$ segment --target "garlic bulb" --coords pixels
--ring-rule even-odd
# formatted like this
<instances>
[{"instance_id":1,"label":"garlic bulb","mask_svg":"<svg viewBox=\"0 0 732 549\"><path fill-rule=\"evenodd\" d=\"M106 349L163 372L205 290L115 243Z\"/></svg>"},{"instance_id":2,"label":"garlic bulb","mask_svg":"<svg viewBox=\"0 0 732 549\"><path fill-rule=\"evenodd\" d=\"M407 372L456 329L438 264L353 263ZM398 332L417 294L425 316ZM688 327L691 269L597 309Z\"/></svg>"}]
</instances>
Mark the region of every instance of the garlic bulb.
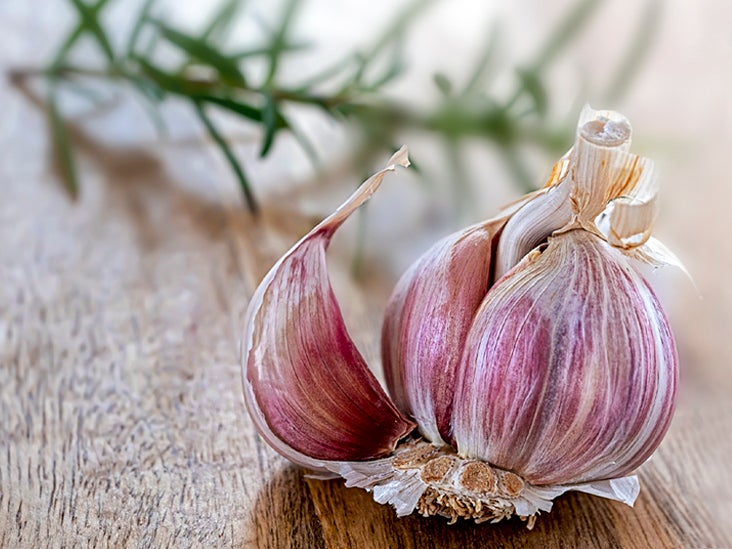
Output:
<instances>
[{"instance_id":1,"label":"garlic bulb","mask_svg":"<svg viewBox=\"0 0 732 549\"><path fill-rule=\"evenodd\" d=\"M621 114L584 110L574 147L556 164L545 188L526 196L494 218L451 235L434 245L400 279L387 307L382 331L382 358L390 398L379 385L349 336L326 273L325 250L338 227L377 190L387 172L408 164L406 149L399 150L387 167L364 183L340 208L299 241L269 272L250 301L243 347L244 398L257 429L275 450L297 464L372 491L377 502L392 504L399 515L418 513L493 522L516 515L532 526L539 511L550 511L554 497L572 489L632 504L640 490L634 472L655 450L669 426L674 407L678 373L676 349L669 324L653 291L633 265L638 259L656 265L680 263L650 232L656 215L656 184L651 161L630 153L630 125Z\"/></svg>"},{"instance_id":2,"label":"garlic bulb","mask_svg":"<svg viewBox=\"0 0 732 549\"><path fill-rule=\"evenodd\" d=\"M628 475L647 459L660 442L670 422L676 390L676 354L670 327L651 288L628 264L623 255L595 235L580 229L551 237L545 251L527 257L492 288L477 311L466 340L455 390L455 400L468 405L454 406L452 422L458 453L519 473L524 480L536 485L573 484Z\"/></svg>"}]
</instances>

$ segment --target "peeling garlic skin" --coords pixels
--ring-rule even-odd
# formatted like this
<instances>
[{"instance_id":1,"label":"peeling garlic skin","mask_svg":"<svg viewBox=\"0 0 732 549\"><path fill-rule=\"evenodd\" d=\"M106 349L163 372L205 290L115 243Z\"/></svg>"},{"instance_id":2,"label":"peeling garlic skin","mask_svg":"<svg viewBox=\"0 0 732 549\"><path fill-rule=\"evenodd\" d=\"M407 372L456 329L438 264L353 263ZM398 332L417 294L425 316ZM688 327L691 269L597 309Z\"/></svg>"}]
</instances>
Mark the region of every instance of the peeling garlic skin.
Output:
<instances>
[{"instance_id":1,"label":"peeling garlic skin","mask_svg":"<svg viewBox=\"0 0 732 549\"><path fill-rule=\"evenodd\" d=\"M512 470L534 485L571 484L626 475L643 463L657 447L671 422L677 388L678 368L676 350L669 324L650 286L629 265L625 257L596 236L580 229L551 238L545 252L526 259L492 287L476 316L468 336L460 370L453 421L459 455L480 459L502 468Z\"/></svg>"},{"instance_id":2,"label":"peeling garlic skin","mask_svg":"<svg viewBox=\"0 0 732 549\"><path fill-rule=\"evenodd\" d=\"M530 251L544 242L556 230L570 223L572 219L572 212L569 197L570 186L566 180L550 188L543 194L537 197L515 213L506 224L497 245L494 264L495 268L494 275L496 279L500 278L520 261Z\"/></svg>"}]
</instances>

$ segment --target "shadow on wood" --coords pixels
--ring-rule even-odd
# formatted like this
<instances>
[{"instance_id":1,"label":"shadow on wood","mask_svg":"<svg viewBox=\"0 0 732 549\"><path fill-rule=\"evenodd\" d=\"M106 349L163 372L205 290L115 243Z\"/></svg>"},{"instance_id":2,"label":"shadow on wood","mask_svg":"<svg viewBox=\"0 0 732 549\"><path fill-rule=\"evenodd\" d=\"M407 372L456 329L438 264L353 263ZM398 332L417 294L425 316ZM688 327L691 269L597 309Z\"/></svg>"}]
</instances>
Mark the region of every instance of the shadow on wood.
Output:
<instances>
[{"instance_id":1,"label":"shadow on wood","mask_svg":"<svg viewBox=\"0 0 732 549\"><path fill-rule=\"evenodd\" d=\"M596 539L600 546L634 546L623 542L622 535L617 529L621 505L580 494L570 494L559 499L551 514L539 517L534 530L528 530L525 523L518 520L511 520L495 524L486 523L477 525L464 520L451 525L441 517L423 517L416 515L399 518L391 507L377 504L367 492L359 489L349 489L339 480L328 481L306 480L316 509L319 515L327 547L413 548L428 547L475 547L479 546L502 547L580 547L589 539Z\"/></svg>"},{"instance_id":2,"label":"shadow on wood","mask_svg":"<svg viewBox=\"0 0 732 549\"><path fill-rule=\"evenodd\" d=\"M314 549L327 547L324 539L320 521L316 512L307 487L303 479L302 471L293 466L285 466L274 474L260 491L251 514L251 531L256 532L256 545L261 549L277 549L287 547L306 547Z\"/></svg>"}]
</instances>

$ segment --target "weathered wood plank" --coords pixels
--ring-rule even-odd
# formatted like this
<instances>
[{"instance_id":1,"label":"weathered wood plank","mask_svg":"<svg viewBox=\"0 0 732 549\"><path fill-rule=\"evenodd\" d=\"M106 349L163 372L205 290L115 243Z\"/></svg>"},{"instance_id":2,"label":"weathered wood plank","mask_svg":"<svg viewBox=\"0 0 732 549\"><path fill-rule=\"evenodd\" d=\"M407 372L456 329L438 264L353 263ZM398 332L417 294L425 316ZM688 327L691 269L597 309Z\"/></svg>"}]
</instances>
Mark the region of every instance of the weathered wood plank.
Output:
<instances>
[{"instance_id":1,"label":"weathered wood plank","mask_svg":"<svg viewBox=\"0 0 732 549\"><path fill-rule=\"evenodd\" d=\"M671 440L684 442L684 449L664 447L642 471L642 493L634 508L582 494L571 493L558 499L551 514L540 518L532 531L528 531L523 523L514 521L493 525L461 523L450 525L444 520L411 516L397 520L392 510L376 504L361 490L344 488L338 481L320 482L308 481L322 524L322 529L329 547L470 547L482 544L492 547L622 547L633 548L656 547L728 547L729 541L717 525L723 518L711 515L707 508L700 509L699 504L711 495L700 489L696 481L690 478L679 479L679 464L687 465L690 470L706 467L720 473L726 466L726 455L721 452L713 460L692 449L695 442L701 442L695 433L698 416L691 421L679 421L670 436ZM723 422L716 420L717 430Z\"/></svg>"},{"instance_id":2,"label":"weathered wood plank","mask_svg":"<svg viewBox=\"0 0 732 549\"><path fill-rule=\"evenodd\" d=\"M39 161L29 175L7 165L0 176L7 199L0 205L0 261L1 266L0 308L0 547L198 546L285 546L290 542L315 547L323 545L319 524L301 477L261 443L247 417L240 390L239 331L251 284L273 260L246 248L233 213L217 193L212 174L199 173L203 195L174 184L160 160L144 151L104 146L78 130L74 135L86 164L83 203L71 205ZM29 159L44 158L41 126L35 133L19 137ZM3 95L24 112L31 126L41 117L18 96Z\"/></svg>"}]
</instances>

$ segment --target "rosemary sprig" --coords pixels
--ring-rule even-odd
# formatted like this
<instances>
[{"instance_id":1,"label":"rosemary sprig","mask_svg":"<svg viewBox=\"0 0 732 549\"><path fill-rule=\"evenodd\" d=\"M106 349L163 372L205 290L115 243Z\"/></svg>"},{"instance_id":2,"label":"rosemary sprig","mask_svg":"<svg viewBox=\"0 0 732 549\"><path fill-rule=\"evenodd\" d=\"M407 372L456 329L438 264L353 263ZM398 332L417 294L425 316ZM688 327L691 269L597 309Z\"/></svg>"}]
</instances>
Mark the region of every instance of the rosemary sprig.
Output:
<instances>
[{"instance_id":1,"label":"rosemary sprig","mask_svg":"<svg viewBox=\"0 0 732 549\"><path fill-rule=\"evenodd\" d=\"M195 104L196 113L211 137L221 149L232 169L236 175L243 193L252 213L257 213L258 209L257 203L254 199L249 183L235 156L224 138L206 113L200 102Z\"/></svg>"},{"instance_id":2,"label":"rosemary sprig","mask_svg":"<svg viewBox=\"0 0 732 549\"><path fill-rule=\"evenodd\" d=\"M314 162L318 160L313 147L284 114L287 105L305 105L318 108L326 116L347 121L358 129L362 137L360 157L366 161L397 143L404 129L431 132L443 138L448 159L456 160L461 139L478 138L497 146L518 184L527 189L535 186L532 174L527 173L519 150L528 143L554 154L568 146L572 137L571 125L556 125L550 121L551 95L546 83L547 70L592 18L602 0L578 0L547 39L533 61L518 68L515 89L505 98L489 94L491 72L499 69L495 54L500 36L494 26L464 86L456 86L445 74L437 73L434 81L442 93L440 101L425 112L387 96L385 89L406 70L401 48L411 25L434 0L414 0L388 24L376 40L365 49L349 53L340 60L293 85L285 85L278 79L283 58L305 47L291 38L292 30L302 0L286 0L280 18L264 42L243 51L231 52L225 48L225 37L235 18L249 16L240 0L225 0L197 35L173 27L156 13L157 0L144 0L122 47L115 50L99 15L111 0L68 0L79 18L47 67L39 70L14 71L13 77L45 76L49 83L48 108L51 134L69 192L74 195L79 191L72 148L57 95L80 80L99 79L128 85L145 101L157 127L162 123L156 106L171 96L187 101L235 174L249 210L256 213L258 206L246 171L211 118L212 110L226 111L262 128L260 156L267 157L281 131L290 131ZM646 27L657 20L658 0L648 0L648 7L606 96L616 102L626 90L650 44ZM91 36L105 63L99 68L76 64L71 57L80 38L85 35ZM157 50L160 43L176 49L184 59L176 67L161 60ZM265 75L259 82L249 77L251 61L265 61Z\"/></svg>"},{"instance_id":3,"label":"rosemary sprig","mask_svg":"<svg viewBox=\"0 0 732 549\"><path fill-rule=\"evenodd\" d=\"M63 181L68 191L72 198L76 198L78 194L79 189L75 159L72 152L68 131L58 109L58 104L56 86L53 81L49 87L48 108L49 123L54 145L54 155L59 165Z\"/></svg>"}]
</instances>

